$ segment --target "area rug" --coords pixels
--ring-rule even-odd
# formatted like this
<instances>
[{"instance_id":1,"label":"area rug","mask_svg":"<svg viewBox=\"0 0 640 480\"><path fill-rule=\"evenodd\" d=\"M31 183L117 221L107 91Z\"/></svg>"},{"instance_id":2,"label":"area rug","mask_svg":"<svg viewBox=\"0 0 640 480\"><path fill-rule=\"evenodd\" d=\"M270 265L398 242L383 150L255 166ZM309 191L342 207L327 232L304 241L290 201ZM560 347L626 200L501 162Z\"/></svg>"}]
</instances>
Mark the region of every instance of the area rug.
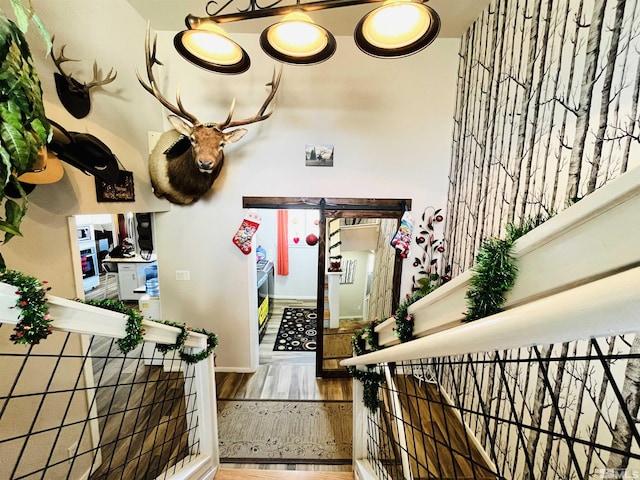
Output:
<instances>
[{"instance_id":1,"label":"area rug","mask_svg":"<svg viewBox=\"0 0 640 480\"><path fill-rule=\"evenodd\" d=\"M316 351L316 343L317 329L316 325L317 315L315 308L301 308L285 307L277 336L274 345L273 351Z\"/></svg>"},{"instance_id":2,"label":"area rug","mask_svg":"<svg viewBox=\"0 0 640 480\"><path fill-rule=\"evenodd\" d=\"M221 462L230 463L303 463L326 464L349 464L352 460L352 402L330 401L289 401L267 400L218 400L218 428L220 456Z\"/></svg>"}]
</instances>

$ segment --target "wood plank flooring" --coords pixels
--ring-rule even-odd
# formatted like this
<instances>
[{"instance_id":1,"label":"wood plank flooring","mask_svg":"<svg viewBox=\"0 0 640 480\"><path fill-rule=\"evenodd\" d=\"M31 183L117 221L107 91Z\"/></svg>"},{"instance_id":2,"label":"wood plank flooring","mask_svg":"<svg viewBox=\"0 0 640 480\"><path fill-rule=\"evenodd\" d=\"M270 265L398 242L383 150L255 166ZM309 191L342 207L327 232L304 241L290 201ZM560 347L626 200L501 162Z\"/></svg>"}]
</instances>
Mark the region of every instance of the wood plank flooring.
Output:
<instances>
[{"instance_id":1,"label":"wood plank flooring","mask_svg":"<svg viewBox=\"0 0 640 480\"><path fill-rule=\"evenodd\" d=\"M105 279L105 274L100 274L99 279L99 285L91 290L85 292L85 300L100 300L104 298L114 300L118 300L118 284L117 280L112 277L107 286Z\"/></svg>"},{"instance_id":2,"label":"wood plank flooring","mask_svg":"<svg viewBox=\"0 0 640 480\"><path fill-rule=\"evenodd\" d=\"M267 399L290 400L329 400L352 401L352 380L348 378L315 378L315 352L284 352L272 351L284 308L288 306L299 307L315 307L315 301L302 300L275 300L274 309L260 347L260 363L255 373L216 372L217 399ZM312 480L321 479L332 480L353 479L352 465L269 464L224 464L222 469L216 476L216 480L243 479L292 479ZM306 474L311 476L297 476L295 471L299 471L298 475L304 472L318 472ZM338 472L345 475L335 476Z\"/></svg>"}]
</instances>

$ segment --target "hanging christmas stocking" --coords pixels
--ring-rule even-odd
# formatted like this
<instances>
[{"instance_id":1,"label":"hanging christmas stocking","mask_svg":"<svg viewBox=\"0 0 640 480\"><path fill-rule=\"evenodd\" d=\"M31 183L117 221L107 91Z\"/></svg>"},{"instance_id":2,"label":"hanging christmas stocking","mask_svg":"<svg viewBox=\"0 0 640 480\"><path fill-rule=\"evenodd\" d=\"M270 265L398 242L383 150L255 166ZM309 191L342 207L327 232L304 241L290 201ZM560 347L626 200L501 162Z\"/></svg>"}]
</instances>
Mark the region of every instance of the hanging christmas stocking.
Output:
<instances>
[{"instance_id":1,"label":"hanging christmas stocking","mask_svg":"<svg viewBox=\"0 0 640 480\"><path fill-rule=\"evenodd\" d=\"M400 252L401 257L406 258L409 254L413 228L413 219L410 212L406 211L403 215L400 226L390 242L390 244Z\"/></svg>"},{"instance_id":2,"label":"hanging christmas stocking","mask_svg":"<svg viewBox=\"0 0 640 480\"><path fill-rule=\"evenodd\" d=\"M249 211L245 216L239 228L233 238L233 243L246 255L252 251L251 241L261 222L261 217L257 215L254 211Z\"/></svg>"}]
</instances>

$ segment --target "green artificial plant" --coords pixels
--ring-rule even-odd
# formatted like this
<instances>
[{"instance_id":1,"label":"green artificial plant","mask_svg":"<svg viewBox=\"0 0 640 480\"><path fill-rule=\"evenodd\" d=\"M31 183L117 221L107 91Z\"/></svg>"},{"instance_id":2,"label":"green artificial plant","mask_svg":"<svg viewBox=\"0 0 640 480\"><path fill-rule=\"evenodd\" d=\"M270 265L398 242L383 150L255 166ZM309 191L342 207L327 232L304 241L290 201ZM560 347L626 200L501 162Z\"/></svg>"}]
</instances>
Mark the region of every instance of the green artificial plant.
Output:
<instances>
[{"instance_id":1,"label":"green artificial plant","mask_svg":"<svg viewBox=\"0 0 640 480\"><path fill-rule=\"evenodd\" d=\"M17 178L31 169L35 162L40 148L46 145L51 135L51 126L45 114L42 98L43 92L30 50L22 30L0 10L0 202L4 199L4 215L0 215L0 230L5 232L3 243L8 242L13 236L21 235L19 227L26 212L28 203L26 195ZM26 14L19 1L13 0L12 5L22 28L26 29ZM13 184L20 194L20 198L16 200L6 197L5 188L9 183ZM31 12L29 17L38 26L40 31L44 30L38 17ZM4 267L4 260L0 254L0 267Z\"/></svg>"}]
</instances>

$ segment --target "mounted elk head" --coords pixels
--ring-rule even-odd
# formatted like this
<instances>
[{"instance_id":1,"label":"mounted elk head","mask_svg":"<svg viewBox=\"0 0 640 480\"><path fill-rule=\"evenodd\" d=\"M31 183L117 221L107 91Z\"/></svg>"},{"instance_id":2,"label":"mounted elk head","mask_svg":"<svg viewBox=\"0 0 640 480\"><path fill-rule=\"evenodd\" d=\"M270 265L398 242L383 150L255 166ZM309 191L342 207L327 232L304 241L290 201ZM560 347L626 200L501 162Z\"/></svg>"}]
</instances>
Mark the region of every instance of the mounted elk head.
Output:
<instances>
[{"instance_id":1,"label":"mounted elk head","mask_svg":"<svg viewBox=\"0 0 640 480\"><path fill-rule=\"evenodd\" d=\"M224 160L223 147L228 143L233 143L241 139L248 131L243 128L227 131L229 129L262 121L272 116L273 109L267 110L275 95L279 86L282 70L274 72L271 82L266 84L270 87L270 92L255 116L239 120L231 121L235 105L234 97L227 117L222 123L202 123L184 108L178 91L176 95L176 105L174 105L161 94L154 79L153 68L156 64L163 65L156 57L156 36L151 47L150 29L148 25L145 44L147 84L136 71L140 84L164 106L174 114L167 117L174 128L162 134L149 157L149 171L154 194L177 204L191 204L209 191L223 166Z\"/></svg>"},{"instance_id":2,"label":"mounted elk head","mask_svg":"<svg viewBox=\"0 0 640 480\"><path fill-rule=\"evenodd\" d=\"M93 80L88 83L82 83L72 77L72 74L65 73L62 68L62 63L70 61L80 61L75 59L67 58L64 54L65 44L60 48L60 52L57 57L52 48L51 53L53 61L57 68L59 73L54 73L56 88L59 99L68 112L78 119L86 117L90 110L91 106L89 93L91 88L105 85L114 81L117 76L117 72L113 72L113 67L109 72L106 77L100 78L97 62L94 60L93 69Z\"/></svg>"}]
</instances>

